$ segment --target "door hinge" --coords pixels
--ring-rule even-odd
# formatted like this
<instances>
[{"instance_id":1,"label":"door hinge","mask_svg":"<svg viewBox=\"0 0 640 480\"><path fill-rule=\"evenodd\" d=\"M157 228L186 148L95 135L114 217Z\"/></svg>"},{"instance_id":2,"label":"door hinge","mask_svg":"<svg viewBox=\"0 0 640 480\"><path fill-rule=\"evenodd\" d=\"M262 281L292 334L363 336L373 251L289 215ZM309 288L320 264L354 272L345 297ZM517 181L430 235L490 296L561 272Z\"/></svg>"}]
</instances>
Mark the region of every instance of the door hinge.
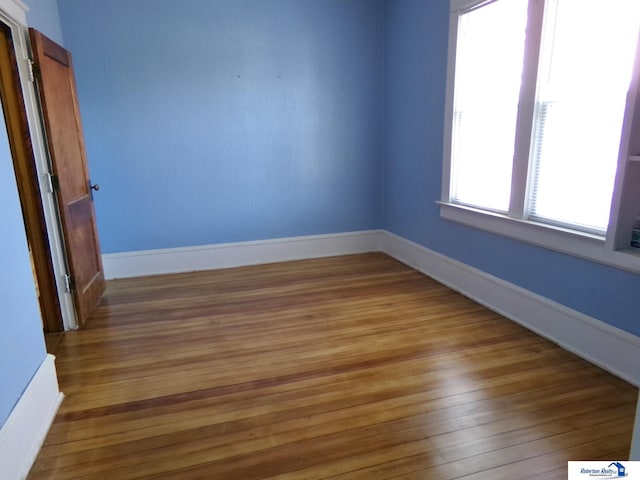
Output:
<instances>
[{"instance_id":1,"label":"door hinge","mask_svg":"<svg viewBox=\"0 0 640 480\"><path fill-rule=\"evenodd\" d=\"M34 60L29 59L29 71L30 81L33 82L41 80L41 71L39 65L33 61Z\"/></svg>"},{"instance_id":2,"label":"door hinge","mask_svg":"<svg viewBox=\"0 0 640 480\"><path fill-rule=\"evenodd\" d=\"M76 290L76 287L75 282L70 274L65 274L64 277L66 291L67 293L71 293Z\"/></svg>"},{"instance_id":3,"label":"door hinge","mask_svg":"<svg viewBox=\"0 0 640 480\"><path fill-rule=\"evenodd\" d=\"M59 179L57 175L50 173L46 173L47 177L49 190L49 193L54 193L59 191L60 189Z\"/></svg>"}]
</instances>

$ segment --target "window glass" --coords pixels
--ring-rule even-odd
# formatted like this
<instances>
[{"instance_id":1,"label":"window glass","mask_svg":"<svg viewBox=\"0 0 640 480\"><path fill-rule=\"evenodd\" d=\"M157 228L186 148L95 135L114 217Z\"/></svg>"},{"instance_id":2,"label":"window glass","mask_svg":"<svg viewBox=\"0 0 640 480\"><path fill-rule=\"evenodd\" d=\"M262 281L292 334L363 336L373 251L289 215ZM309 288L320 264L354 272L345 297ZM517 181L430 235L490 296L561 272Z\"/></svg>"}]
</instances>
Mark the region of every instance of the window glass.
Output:
<instances>
[{"instance_id":1,"label":"window glass","mask_svg":"<svg viewBox=\"0 0 640 480\"><path fill-rule=\"evenodd\" d=\"M606 232L616 170L622 121L633 64L640 12L640 0L618 0L614 2L598 0L547 0L545 9L534 124L530 196L530 213L533 218L601 233Z\"/></svg>"},{"instance_id":2,"label":"window glass","mask_svg":"<svg viewBox=\"0 0 640 480\"><path fill-rule=\"evenodd\" d=\"M516 119L522 72L527 18L527 0L497 0L462 14L459 19L455 71L455 85L452 142L451 187L451 201L506 212L509 208Z\"/></svg>"}]
</instances>

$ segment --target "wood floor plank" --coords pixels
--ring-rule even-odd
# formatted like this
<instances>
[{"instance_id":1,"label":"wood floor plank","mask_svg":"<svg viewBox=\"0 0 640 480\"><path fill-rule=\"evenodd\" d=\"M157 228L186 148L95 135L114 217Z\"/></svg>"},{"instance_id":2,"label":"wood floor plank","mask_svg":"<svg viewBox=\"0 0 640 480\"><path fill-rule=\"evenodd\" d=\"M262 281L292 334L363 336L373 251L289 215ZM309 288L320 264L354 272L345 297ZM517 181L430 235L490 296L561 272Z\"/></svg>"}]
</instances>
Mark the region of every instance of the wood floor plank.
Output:
<instances>
[{"instance_id":1,"label":"wood floor plank","mask_svg":"<svg viewBox=\"0 0 640 480\"><path fill-rule=\"evenodd\" d=\"M83 330L68 333L46 342L56 356L60 387L66 396L28 479L261 479L512 478L566 478L566 461L575 459L624 458L628 455L637 389L383 254L367 254L185 274L110 281L101 305ZM596 438L607 440L599 450Z\"/></svg>"}]
</instances>

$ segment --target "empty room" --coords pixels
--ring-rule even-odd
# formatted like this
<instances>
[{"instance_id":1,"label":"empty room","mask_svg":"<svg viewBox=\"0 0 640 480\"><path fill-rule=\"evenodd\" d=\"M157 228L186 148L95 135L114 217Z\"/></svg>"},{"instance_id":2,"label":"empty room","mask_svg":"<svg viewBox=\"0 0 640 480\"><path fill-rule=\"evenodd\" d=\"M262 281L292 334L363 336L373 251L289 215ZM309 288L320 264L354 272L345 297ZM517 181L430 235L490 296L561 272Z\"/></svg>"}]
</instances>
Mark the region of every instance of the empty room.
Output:
<instances>
[{"instance_id":1,"label":"empty room","mask_svg":"<svg viewBox=\"0 0 640 480\"><path fill-rule=\"evenodd\" d=\"M640 9L637 0L619 0L615 7L593 0L113 0L0 0L0 86L5 124L1 158L3 334L0 338L0 477L4 479L241 479L567 479L601 468L613 476L640 478Z\"/></svg>"}]
</instances>

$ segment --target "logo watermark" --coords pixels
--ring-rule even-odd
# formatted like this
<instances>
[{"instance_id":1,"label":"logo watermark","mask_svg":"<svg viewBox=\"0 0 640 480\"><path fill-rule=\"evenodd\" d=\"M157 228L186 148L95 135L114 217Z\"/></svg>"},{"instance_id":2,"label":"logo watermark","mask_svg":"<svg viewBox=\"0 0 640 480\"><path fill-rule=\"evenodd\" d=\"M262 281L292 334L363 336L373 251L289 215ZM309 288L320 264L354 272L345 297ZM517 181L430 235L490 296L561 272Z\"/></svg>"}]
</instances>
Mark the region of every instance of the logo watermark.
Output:
<instances>
[{"instance_id":1,"label":"logo watermark","mask_svg":"<svg viewBox=\"0 0 640 480\"><path fill-rule=\"evenodd\" d=\"M613 461L568 461L568 480L576 480L580 479L584 480L591 479L615 479L640 480L640 461Z\"/></svg>"}]
</instances>

